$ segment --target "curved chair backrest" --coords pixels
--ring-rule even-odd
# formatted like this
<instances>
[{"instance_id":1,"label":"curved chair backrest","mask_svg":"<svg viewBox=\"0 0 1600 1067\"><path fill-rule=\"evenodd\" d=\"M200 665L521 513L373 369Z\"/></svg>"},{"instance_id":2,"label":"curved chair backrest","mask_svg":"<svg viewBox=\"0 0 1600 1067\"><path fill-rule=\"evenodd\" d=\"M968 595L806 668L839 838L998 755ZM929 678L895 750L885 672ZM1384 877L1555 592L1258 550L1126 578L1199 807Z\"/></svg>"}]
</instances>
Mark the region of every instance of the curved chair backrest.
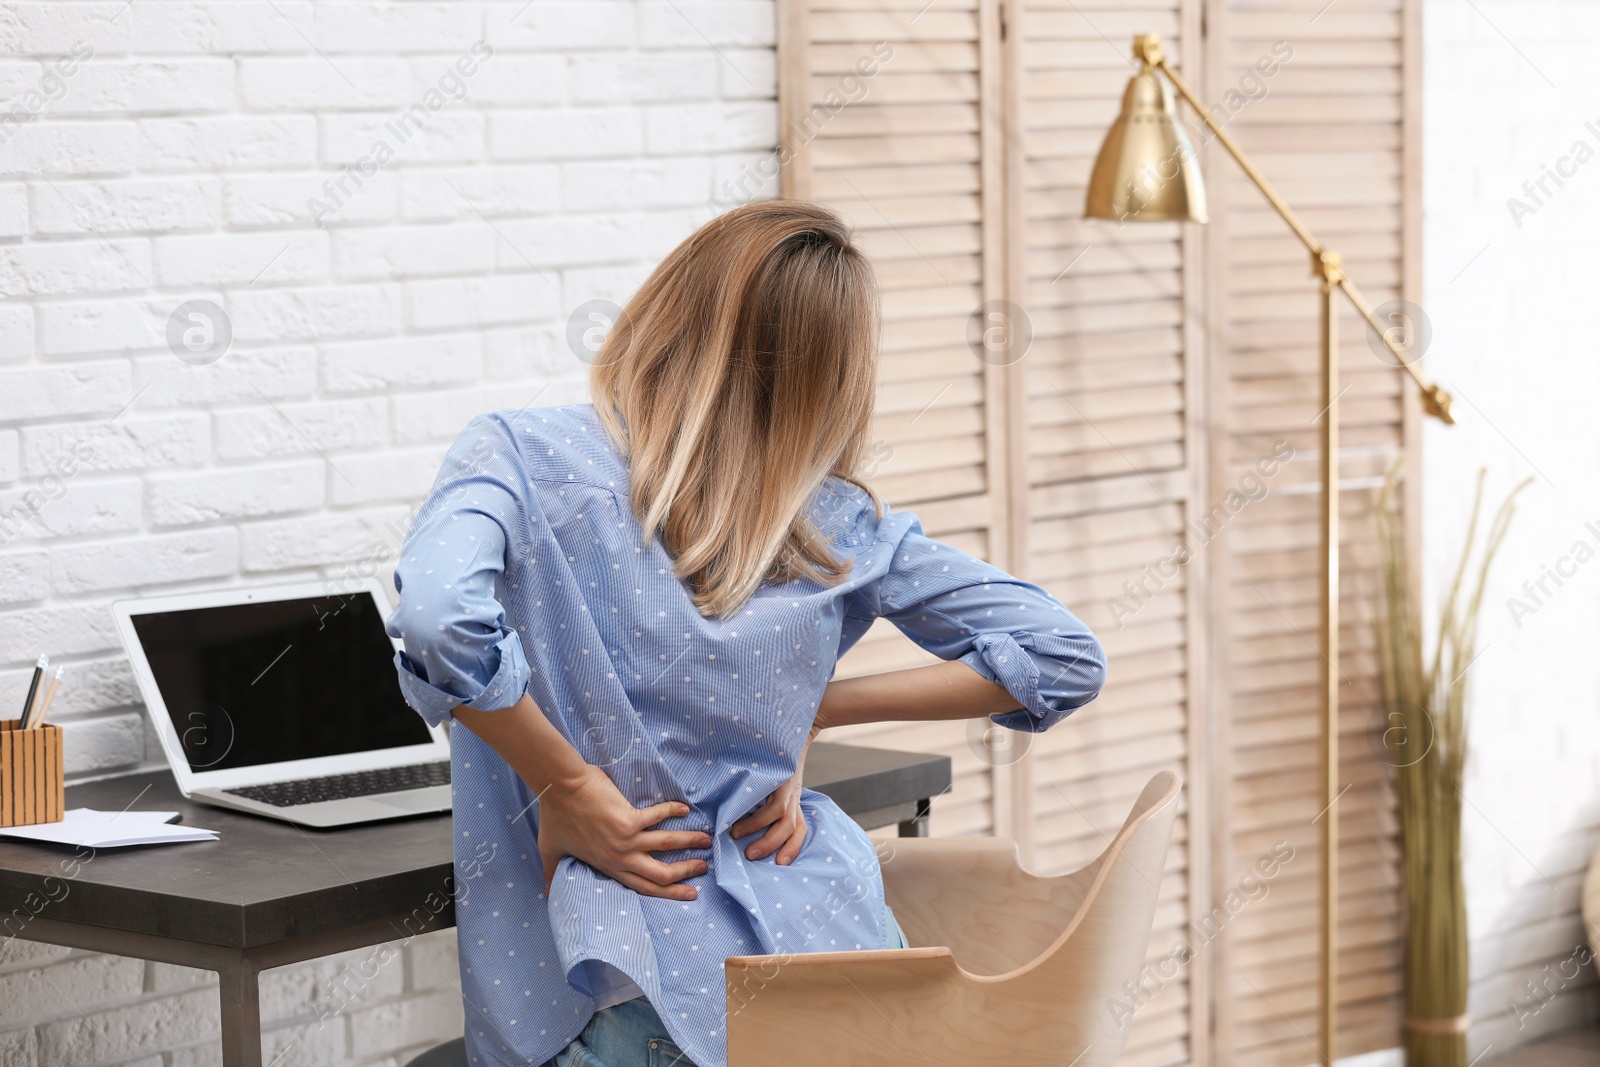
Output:
<instances>
[{"instance_id":1,"label":"curved chair backrest","mask_svg":"<svg viewBox=\"0 0 1600 1067\"><path fill-rule=\"evenodd\" d=\"M1078 873L1093 872L1085 897L1069 926L1040 958L1009 976L1013 982L1049 985L1069 1008L1060 1020L1061 1038L1076 1056L1078 1047L1088 1048L1078 1067L1113 1063L1126 1045L1130 1018L1124 984L1137 979L1145 960L1177 806L1180 777L1171 771L1158 774L1145 786L1120 832L1098 859Z\"/></svg>"},{"instance_id":2,"label":"curved chair backrest","mask_svg":"<svg viewBox=\"0 0 1600 1067\"><path fill-rule=\"evenodd\" d=\"M897 839L883 866L886 894L911 945L934 947L776 957L733 957L727 962L730 1067L750 1067L771 1062L776 1048L790 1067L919 1063L940 1067L1002 1062L1010 1067L1109 1067L1127 1044L1128 1012L1120 1008L1124 983L1137 977L1144 960L1182 782L1175 772L1163 771L1148 782L1122 827L1099 857L1081 870L1057 877L1038 877L1021 870L1013 841L1001 839Z\"/></svg>"}]
</instances>

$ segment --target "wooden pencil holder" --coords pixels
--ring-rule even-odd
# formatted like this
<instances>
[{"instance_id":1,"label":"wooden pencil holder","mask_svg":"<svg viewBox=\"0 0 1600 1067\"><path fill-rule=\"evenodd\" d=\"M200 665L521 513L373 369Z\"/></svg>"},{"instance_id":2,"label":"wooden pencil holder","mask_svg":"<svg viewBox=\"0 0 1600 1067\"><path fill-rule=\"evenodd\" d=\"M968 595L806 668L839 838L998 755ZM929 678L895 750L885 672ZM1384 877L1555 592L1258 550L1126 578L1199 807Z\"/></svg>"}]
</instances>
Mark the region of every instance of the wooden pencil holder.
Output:
<instances>
[{"instance_id":1,"label":"wooden pencil holder","mask_svg":"<svg viewBox=\"0 0 1600 1067\"><path fill-rule=\"evenodd\" d=\"M29 730L20 729L20 720L0 720L0 828L60 821L64 818L64 782L62 733L59 727L47 723Z\"/></svg>"}]
</instances>

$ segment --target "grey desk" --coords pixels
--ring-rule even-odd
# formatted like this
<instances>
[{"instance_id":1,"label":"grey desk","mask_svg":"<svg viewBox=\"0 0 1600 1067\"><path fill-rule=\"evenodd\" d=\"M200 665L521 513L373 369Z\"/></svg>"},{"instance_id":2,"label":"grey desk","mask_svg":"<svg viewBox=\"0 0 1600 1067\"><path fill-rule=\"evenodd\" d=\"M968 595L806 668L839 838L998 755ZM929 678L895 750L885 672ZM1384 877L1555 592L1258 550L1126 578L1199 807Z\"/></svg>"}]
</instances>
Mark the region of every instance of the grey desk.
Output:
<instances>
[{"instance_id":1,"label":"grey desk","mask_svg":"<svg viewBox=\"0 0 1600 1067\"><path fill-rule=\"evenodd\" d=\"M121 777L68 788L67 808L179 810L186 821L218 830L220 841L87 853L0 840L0 935L211 970L219 974L223 1062L228 1067L261 1067L258 973L264 970L451 926L452 844L448 818L433 817L322 832L190 803L181 797L169 773L159 772ZM949 789L952 769L949 758L818 742L809 754L804 784L829 796L868 830L898 823L901 836L924 836L931 798ZM419 904L441 900L438 910Z\"/></svg>"}]
</instances>

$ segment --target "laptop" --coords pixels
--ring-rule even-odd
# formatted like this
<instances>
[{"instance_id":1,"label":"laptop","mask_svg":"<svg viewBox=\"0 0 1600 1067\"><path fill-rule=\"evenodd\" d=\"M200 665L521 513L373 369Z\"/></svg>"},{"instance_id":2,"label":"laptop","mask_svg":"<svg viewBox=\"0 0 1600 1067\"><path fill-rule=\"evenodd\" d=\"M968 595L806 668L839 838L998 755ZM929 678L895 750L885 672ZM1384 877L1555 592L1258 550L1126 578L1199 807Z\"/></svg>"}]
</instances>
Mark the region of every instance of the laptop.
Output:
<instances>
[{"instance_id":1,"label":"laptop","mask_svg":"<svg viewBox=\"0 0 1600 1067\"><path fill-rule=\"evenodd\" d=\"M236 589L116 602L112 610L156 732L182 793L193 800L312 827L327 828L450 810L449 745L444 729L430 726L403 700L393 660L398 644L384 632L389 606L377 579L338 582Z\"/></svg>"}]
</instances>

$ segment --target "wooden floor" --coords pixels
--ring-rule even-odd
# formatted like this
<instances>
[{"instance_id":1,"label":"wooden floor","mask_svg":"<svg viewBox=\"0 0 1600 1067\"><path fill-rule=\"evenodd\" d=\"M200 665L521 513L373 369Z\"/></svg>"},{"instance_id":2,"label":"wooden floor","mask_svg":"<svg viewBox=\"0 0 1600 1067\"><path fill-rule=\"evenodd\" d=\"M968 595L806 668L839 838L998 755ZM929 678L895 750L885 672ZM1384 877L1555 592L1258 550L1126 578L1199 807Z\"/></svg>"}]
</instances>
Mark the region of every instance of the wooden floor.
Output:
<instances>
[{"instance_id":1,"label":"wooden floor","mask_svg":"<svg viewBox=\"0 0 1600 1067\"><path fill-rule=\"evenodd\" d=\"M1504 1056L1485 1061L1493 1067L1593 1067L1600 1062L1600 1028L1571 1031L1532 1045L1520 1048Z\"/></svg>"}]
</instances>

